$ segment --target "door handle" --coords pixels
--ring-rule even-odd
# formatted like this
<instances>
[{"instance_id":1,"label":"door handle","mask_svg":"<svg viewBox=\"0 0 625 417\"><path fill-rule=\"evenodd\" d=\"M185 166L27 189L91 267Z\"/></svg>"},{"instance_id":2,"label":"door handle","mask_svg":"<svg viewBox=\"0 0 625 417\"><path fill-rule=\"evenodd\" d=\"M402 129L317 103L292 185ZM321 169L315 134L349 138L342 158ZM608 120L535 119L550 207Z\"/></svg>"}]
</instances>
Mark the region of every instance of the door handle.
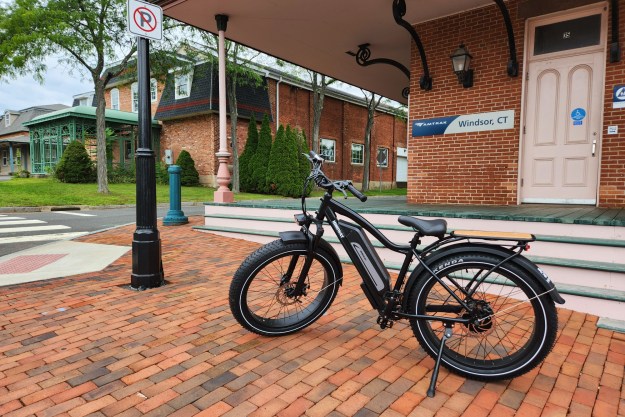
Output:
<instances>
[{"instance_id":1,"label":"door handle","mask_svg":"<svg viewBox=\"0 0 625 417\"><path fill-rule=\"evenodd\" d=\"M592 146L592 157L595 157L596 151L596 142L597 144L596 138L594 141L593 139Z\"/></svg>"}]
</instances>

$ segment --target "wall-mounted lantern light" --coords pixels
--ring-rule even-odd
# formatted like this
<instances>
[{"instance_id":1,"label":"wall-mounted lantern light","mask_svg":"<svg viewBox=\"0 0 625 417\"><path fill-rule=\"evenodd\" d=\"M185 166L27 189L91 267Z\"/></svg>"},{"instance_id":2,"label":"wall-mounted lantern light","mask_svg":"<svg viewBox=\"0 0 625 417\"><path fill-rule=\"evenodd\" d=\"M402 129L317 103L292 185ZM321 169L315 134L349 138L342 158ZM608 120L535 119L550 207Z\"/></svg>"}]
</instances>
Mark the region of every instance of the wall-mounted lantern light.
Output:
<instances>
[{"instance_id":1,"label":"wall-mounted lantern light","mask_svg":"<svg viewBox=\"0 0 625 417\"><path fill-rule=\"evenodd\" d=\"M459 82L463 85L464 88L468 88L473 86L473 71L470 67L472 56L464 45L462 43L459 47L450 57L452 61L453 69L455 73L458 77Z\"/></svg>"}]
</instances>

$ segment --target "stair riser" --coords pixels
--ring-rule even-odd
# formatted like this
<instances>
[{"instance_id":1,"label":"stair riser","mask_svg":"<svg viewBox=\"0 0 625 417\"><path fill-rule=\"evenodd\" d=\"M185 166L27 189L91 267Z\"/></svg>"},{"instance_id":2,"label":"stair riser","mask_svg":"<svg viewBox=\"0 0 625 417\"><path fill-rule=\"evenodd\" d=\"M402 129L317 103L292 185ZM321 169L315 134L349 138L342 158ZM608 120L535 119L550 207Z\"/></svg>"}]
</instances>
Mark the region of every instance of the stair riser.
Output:
<instances>
[{"instance_id":1,"label":"stair riser","mask_svg":"<svg viewBox=\"0 0 625 417\"><path fill-rule=\"evenodd\" d=\"M570 268L565 268L546 265L540 266L556 284L563 283L600 288L610 288L625 291L625 274L617 274L600 271L592 271ZM572 310L585 312L622 321L622 313L625 307L625 303L609 300L584 297L568 294L561 294L566 301L565 308ZM276 239L275 237L219 232L210 232L226 237L246 240L264 244L268 243ZM400 263L402 259L395 254L387 250L380 250L379 253L384 262ZM333 244L340 257L347 258L345 251L339 244ZM395 273L398 271L390 271Z\"/></svg>"},{"instance_id":2,"label":"stair riser","mask_svg":"<svg viewBox=\"0 0 625 417\"><path fill-rule=\"evenodd\" d=\"M535 256L603 262L622 263L625 259L625 247L612 247L552 242L535 241L530 243L530 249L528 255ZM205 217L205 226L232 227L243 229L278 232L292 230L298 230L299 226L293 223L215 218ZM411 230L404 231L382 230L383 234L390 240L397 243L408 244L414 234ZM324 227L326 237L337 237L330 226ZM430 244L436 240L433 238L423 238L423 244ZM373 237L369 236L373 242Z\"/></svg>"},{"instance_id":3,"label":"stair riser","mask_svg":"<svg viewBox=\"0 0 625 417\"><path fill-rule=\"evenodd\" d=\"M589 237L597 239L612 239L625 241L625 227L560 224L560 223L509 221L453 218L446 218L449 229L459 229L520 232L546 235L580 237ZM205 214L216 214L249 216L252 212L254 216L292 219L294 214L299 213L299 210L265 209L257 208L213 206L205 206ZM374 224L384 225L399 226L396 215L372 214L361 214ZM313 213L317 206L317 201L308 201L308 211ZM428 217L418 217L425 219L433 219Z\"/></svg>"}]
</instances>

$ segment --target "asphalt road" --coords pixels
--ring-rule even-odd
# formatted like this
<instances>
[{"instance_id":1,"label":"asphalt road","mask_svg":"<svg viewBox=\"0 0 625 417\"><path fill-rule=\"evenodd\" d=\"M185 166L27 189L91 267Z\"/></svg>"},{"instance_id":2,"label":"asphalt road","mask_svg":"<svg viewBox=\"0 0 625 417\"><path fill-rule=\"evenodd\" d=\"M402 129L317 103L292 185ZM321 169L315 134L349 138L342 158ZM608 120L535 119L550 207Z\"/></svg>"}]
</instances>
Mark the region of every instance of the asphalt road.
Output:
<instances>
[{"instance_id":1,"label":"asphalt road","mask_svg":"<svg viewBox=\"0 0 625 417\"><path fill-rule=\"evenodd\" d=\"M87 210L49 211L25 213L10 213L6 212L0 213L0 256L6 255L58 240L76 237L80 235L136 222L136 210L133 206L128 208L119 208ZM202 215L204 211L204 205L182 206L183 211L187 216ZM157 214L159 218L165 216L169 208L164 206L158 207Z\"/></svg>"}]
</instances>

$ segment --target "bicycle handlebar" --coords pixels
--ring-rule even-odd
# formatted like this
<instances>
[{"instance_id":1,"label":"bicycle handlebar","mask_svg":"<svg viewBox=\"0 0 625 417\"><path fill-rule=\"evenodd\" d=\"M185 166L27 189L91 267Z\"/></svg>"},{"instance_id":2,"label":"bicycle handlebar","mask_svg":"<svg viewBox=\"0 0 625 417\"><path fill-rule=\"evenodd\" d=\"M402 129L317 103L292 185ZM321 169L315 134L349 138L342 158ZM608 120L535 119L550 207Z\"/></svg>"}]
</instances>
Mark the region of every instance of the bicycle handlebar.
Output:
<instances>
[{"instance_id":1,"label":"bicycle handlebar","mask_svg":"<svg viewBox=\"0 0 625 417\"><path fill-rule=\"evenodd\" d=\"M313 151L309 151L309 155L305 155L312 165L312 169L311 176L317 185L329 192L331 192L338 189L344 193L348 191L362 202L366 202L368 197L354 187L351 181L347 180L339 181L332 181L321 171L321 167L324 161L324 159ZM347 197L346 193L344 197Z\"/></svg>"}]
</instances>

